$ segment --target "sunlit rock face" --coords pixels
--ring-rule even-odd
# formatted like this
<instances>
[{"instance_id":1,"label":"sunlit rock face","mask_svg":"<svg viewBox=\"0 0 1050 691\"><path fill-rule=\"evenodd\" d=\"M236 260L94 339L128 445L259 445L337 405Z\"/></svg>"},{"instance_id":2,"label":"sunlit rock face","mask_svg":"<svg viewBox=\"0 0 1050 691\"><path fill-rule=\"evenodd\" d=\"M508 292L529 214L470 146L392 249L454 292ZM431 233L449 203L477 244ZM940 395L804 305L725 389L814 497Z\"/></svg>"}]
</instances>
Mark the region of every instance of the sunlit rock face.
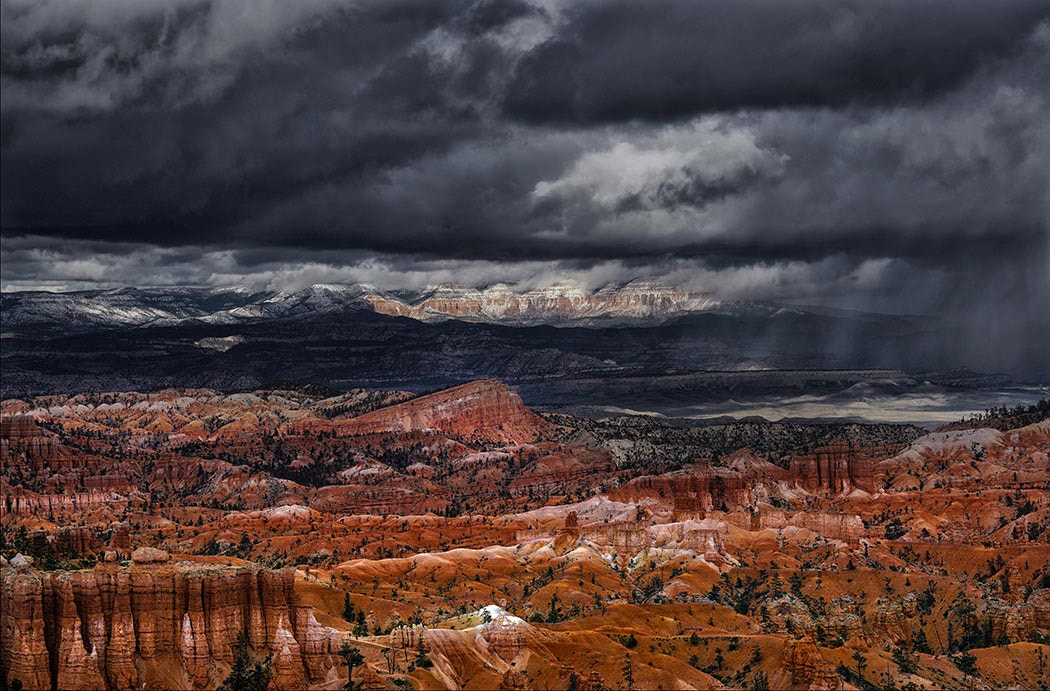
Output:
<instances>
[{"instance_id":1,"label":"sunlit rock face","mask_svg":"<svg viewBox=\"0 0 1050 691\"><path fill-rule=\"evenodd\" d=\"M610 285L595 291L561 283L520 292L503 283L484 288L474 288L446 285L425 289L405 300L374 293L365 298L369 305L379 313L410 317L426 321L437 321L449 318L522 324L542 324L599 321L607 322L645 320L651 323L681 315L708 310L718 306L719 301L709 294L690 292L649 280L639 279L623 285Z\"/></svg>"}]
</instances>

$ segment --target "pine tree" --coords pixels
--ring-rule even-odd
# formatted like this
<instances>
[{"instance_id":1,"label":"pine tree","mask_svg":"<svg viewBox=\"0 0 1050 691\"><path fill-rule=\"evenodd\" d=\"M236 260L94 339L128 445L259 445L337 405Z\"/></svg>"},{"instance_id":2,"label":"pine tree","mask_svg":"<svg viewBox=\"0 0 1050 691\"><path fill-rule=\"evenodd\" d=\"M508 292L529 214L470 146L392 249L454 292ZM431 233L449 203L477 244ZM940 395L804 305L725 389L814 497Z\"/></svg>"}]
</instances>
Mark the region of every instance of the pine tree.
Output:
<instances>
[{"instance_id":1,"label":"pine tree","mask_svg":"<svg viewBox=\"0 0 1050 691\"><path fill-rule=\"evenodd\" d=\"M630 655L625 655L622 670L624 682L625 682L627 691L631 691L634 685L633 664Z\"/></svg>"},{"instance_id":2,"label":"pine tree","mask_svg":"<svg viewBox=\"0 0 1050 691\"><path fill-rule=\"evenodd\" d=\"M219 691L266 691L274 674L271 667L272 659L272 653L263 660L259 661L252 657L249 651L250 643L246 633L241 631L234 646L234 661L231 672L219 687Z\"/></svg>"},{"instance_id":3,"label":"pine tree","mask_svg":"<svg viewBox=\"0 0 1050 691\"><path fill-rule=\"evenodd\" d=\"M912 647L915 652L919 653L932 654L933 652L928 642L924 629L920 628L915 631L912 637Z\"/></svg>"},{"instance_id":4,"label":"pine tree","mask_svg":"<svg viewBox=\"0 0 1050 691\"><path fill-rule=\"evenodd\" d=\"M977 671L977 658L971 652L963 652L952 658L957 667L967 676L975 676Z\"/></svg>"},{"instance_id":5,"label":"pine tree","mask_svg":"<svg viewBox=\"0 0 1050 691\"><path fill-rule=\"evenodd\" d=\"M424 669L430 669L433 667L433 663L426 654L423 637L421 634L419 641L417 653L415 660L415 666Z\"/></svg>"},{"instance_id":6,"label":"pine tree","mask_svg":"<svg viewBox=\"0 0 1050 691\"><path fill-rule=\"evenodd\" d=\"M351 690L355 688L352 677L354 667L364 664L364 658L359 649L350 645L348 642L344 641L338 652L343 659L348 668L348 679L344 688Z\"/></svg>"},{"instance_id":7,"label":"pine tree","mask_svg":"<svg viewBox=\"0 0 1050 691\"><path fill-rule=\"evenodd\" d=\"M917 669L917 665L913 658L901 648L897 647L893 649L892 655L894 662L898 667L902 673L913 674Z\"/></svg>"}]
</instances>

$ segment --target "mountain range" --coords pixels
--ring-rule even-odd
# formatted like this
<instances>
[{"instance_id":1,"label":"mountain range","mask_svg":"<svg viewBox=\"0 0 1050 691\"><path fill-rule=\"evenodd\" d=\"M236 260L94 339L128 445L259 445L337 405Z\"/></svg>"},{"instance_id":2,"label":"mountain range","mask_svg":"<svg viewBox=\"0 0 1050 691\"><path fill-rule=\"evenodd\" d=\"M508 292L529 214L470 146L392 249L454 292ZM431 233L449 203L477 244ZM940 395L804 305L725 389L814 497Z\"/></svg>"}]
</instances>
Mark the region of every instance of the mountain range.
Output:
<instances>
[{"instance_id":1,"label":"mountain range","mask_svg":"<svg viewBox=\"0 0 1050 691\"><path fill-rule=\"evenodd\" d=\"M563 285L517 292L504 285L476 288L439 286L411 292L386 292L367 285L318 284L295 292L256 291L243 288L134 288L66 293L22 292L1 294L3 395L77 390L94 391L195 386L237 391L289 380L337 388L370 387L421 390L492 376L513 383L529 404L659 412L691 416L710 404L719 415L758 400L786 401L791 415L823 415L856 401L909 398L921 414L906 420L924 420L929 406L955 408L949 402L965 391L964 411L1003 403L998 397L970 401L971 391L997 391L1013 382L1046 383L1023 372L988 378L956 369L991 370L969 360L967 335L949 322L933 317L891 315L754 303L727 302L642 280L592 291Z\"/></svg>"},{"instance_id":2,"label":"mountain range","mask_svg":"<svg viewBox=\"0 0 1050 691\"><path fill-rule=\"evenodd\" d=\"M386 292L367 284L317 284L298 291L258 291L242 288L130 288L62 293L35 291L4 293L1 308L6 329L57 326L67 329L85 329L144 326L170 326L192 321L204 324L237 324L269 319L308 318L348 311L371 311L383 315L407 317L426 322L438 322L451 319L518 325L660 323L671 318L711 309L721 304L709 294L689 292L643 279L591 290L563 284L518 291L503 283L479 288L448 285L429 286L417 291Z\"/></svg>"}]
</instances>

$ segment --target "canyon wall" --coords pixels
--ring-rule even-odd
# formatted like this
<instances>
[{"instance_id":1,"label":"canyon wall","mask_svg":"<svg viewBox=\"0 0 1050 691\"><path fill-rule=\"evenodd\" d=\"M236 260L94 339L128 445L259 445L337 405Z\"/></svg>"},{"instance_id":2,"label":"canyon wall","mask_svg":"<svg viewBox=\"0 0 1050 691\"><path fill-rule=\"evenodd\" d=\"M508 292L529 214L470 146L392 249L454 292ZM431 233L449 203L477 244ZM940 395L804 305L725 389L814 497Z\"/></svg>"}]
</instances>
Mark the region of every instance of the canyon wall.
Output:
<instances>
[{"instance_id":1,"label":"canyon wall","mask_svg":"<svg viewBox=\"0 0 1050 691\"><path fill-rule=\"evenodd\" d=\"M253 650L259 657L273 653L274 682L279 688L298 688L336 678L334 652L342 641L337 631L318 624L310 607L301 604L294 590L294 570L273 571L251 566L223 566L188 562L170 563L167 553L147 547L136 551L128 568L108 560L91 569L72 572L39 572L22 563L2 568L0 675L9 683L18 678L26 689L127 689L138 688L215 689L229 672L238 635L246 632Z\"/></svg>"},{"instance_id":2,"label":"canyon wall","mask_svg":"<svg viewBox=\"0 0 1050 691\"><path fill-rule=\"evenodd\" d=\"M897 451L895 447L858 448L851 444L838 443L817 449L810 453L797 456L791 461L790 470L793 479L798 486L811 492L847 493L857 489L869 492L874 491L873 470L875 459L891 456Z\"/></svg>"}]
</instances>

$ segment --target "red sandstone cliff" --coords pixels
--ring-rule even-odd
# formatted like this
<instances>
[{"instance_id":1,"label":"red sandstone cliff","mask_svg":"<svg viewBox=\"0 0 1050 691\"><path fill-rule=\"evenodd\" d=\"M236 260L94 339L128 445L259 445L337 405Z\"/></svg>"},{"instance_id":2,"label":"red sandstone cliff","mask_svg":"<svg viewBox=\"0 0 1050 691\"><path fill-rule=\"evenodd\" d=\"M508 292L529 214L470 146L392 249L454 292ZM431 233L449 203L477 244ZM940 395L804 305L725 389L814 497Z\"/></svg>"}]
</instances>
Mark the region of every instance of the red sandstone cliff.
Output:
<instances>
[{"instance_id":1,"label":"red sandstone cliff","mask_svg":"<svg viewBox=\"0 0 1050 691\"><path fill-rule=\"evenodd\" d=\"M609 495L612 498L631 502L639 496L652 496L671 502L679 514L694 513L701 515L713 509L734 509L752 505L758 499L767 499L770 490L789 477L787 471L742 451L732 457L728 466L713 467L709 462L700 463L684 469L660 475L638 477L631 480Z\"/></svg>"},{"instance_id":2,"label":"red sandstone cliff","mask_svg":"<svg viewBox=\"0 0 1050 691\"><path fill-rule=\"evenodd\" d=\"M332 653L339 646L338 633L317 623L311 608L300 603L294 589L294 571L167 562L167 554L159 550L139 549L130 568L109 561L90 570L46 573L26 568L4 567L2 577L2 596L0 665L8 682L18 678L27 689L112 689L149 688L196 689L216 688L228 672L233 659L232 647L240 632L247 632L256 654L274 654L275 684L282 688L299 688L328 679L335 664Z\"/></svg>"},{"instance_id":3,"label":"red sandstone cliff","mask_svg":"<svg viewBox=\"0 0 1050 691\"><path fill-rule=\"evenodd\" d=\"M790 465L791 474L798 486L812 492L847 493L857 489L869 492L874 491L873 468L875 459L893 455L898 450L892 447L858 448L842 442L817 449L812 453L795 457Z\"/></svg>"}]
</instances>

